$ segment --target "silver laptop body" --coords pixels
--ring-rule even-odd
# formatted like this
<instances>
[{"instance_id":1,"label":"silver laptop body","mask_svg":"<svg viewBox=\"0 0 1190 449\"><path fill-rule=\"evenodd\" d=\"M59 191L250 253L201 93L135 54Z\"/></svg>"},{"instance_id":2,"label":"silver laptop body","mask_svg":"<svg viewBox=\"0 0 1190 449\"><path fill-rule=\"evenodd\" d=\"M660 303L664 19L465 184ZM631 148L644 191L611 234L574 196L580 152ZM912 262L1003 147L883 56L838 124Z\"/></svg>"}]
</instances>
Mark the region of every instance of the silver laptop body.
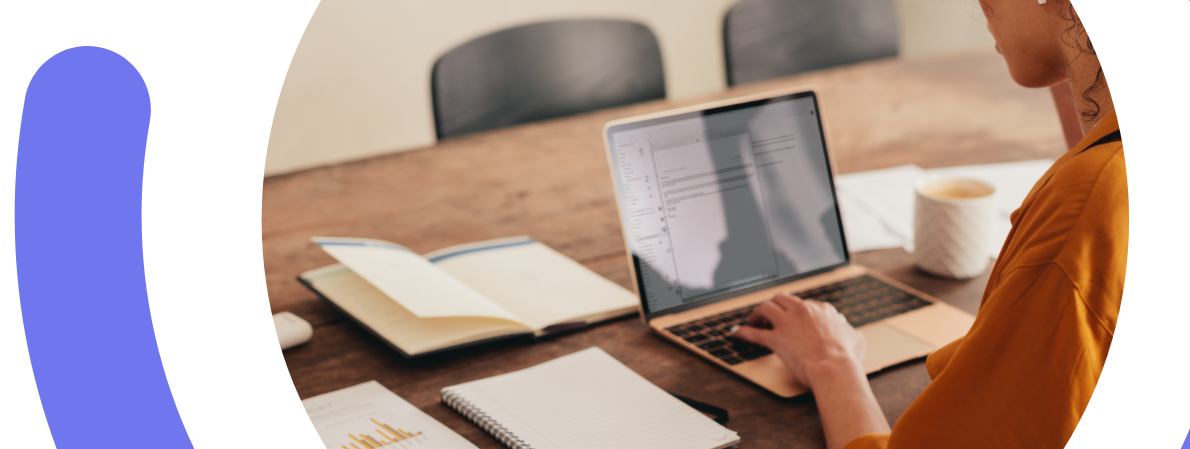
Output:
<instances>
[{"instance_id":1,"label":"silver laptop body","mask_svg":"<svg viewBox=\"0 0 1190 449\"><path fill-rule=\"evenodd\" d=\"M643 321L662 337L778 395L789 398L807 391L789 375L778 358L764 349L729 337L729 328L746 321L750 308L781 292L833 303L868 339L865 367L868 373L923 356L965 334L974 317L850 261L833 182L834 175L816 92L802 87L613 121L604 126L605 146Z\"/></svg>"}]
</instances>

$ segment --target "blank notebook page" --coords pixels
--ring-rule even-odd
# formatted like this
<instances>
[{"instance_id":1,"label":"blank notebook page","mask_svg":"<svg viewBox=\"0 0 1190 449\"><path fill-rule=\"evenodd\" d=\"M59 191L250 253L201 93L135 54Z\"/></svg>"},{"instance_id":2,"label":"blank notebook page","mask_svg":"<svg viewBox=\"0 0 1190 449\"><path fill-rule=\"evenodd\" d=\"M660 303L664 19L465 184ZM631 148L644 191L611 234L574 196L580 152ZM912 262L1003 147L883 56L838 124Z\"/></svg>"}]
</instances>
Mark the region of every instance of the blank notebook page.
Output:
<instances>
[{"instance_id":1,"label":"blank notebook page","mask_svg":"<svg viewBox=\"0 0 1190 449\"><path fill-rule=\"evenodd\" d=\"M442 394L460 397L468 406L482 413L526 444L521 447L554 449L639 448L711 449L728 447L738 442L738 436L649 382L599 348L589 348L524 370L445 388Z\"/></svg>"}]
</instances>

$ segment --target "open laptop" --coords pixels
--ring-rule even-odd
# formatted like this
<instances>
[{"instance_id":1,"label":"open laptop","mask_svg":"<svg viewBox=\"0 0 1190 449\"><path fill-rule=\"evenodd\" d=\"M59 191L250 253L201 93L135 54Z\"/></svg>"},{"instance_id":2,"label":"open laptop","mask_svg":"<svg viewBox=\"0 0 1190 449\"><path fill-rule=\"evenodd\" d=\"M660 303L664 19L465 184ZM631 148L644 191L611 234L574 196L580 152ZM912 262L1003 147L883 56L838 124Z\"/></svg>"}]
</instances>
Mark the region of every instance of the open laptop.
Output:
<instances>
[{"instance_id":1,"label":"open laptop","mask_svg":"<svg viewBox=\"0 0 1190 449\"><path fill-rule=\"evenodd\" d=\"M731 327L745 323L752 308L781 292L832 303L868 340L864 368L869 373L925 355L965 334L975 317L850 261L836 197L832 169L816 93L798 88L609 122L604 129L605 144L643 320L659 335L780 396L791 397L807 392L767 349L729 337Z\"/></svg>"}]
</instances>

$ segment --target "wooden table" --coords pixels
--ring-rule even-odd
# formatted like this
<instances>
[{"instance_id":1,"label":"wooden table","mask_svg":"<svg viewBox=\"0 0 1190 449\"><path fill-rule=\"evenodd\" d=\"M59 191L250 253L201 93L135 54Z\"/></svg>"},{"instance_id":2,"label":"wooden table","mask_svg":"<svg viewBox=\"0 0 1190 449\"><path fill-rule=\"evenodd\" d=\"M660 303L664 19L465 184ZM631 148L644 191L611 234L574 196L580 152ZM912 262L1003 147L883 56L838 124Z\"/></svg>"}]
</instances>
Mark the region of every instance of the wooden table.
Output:
<instances>
[{"instance_id":1,"label":"wooden table","mask_svg":"<svg viewBox=\"0 0 1190 449\"><path fill-rule=\"evenodd\" d=\"M624 319L540 342L508 341L408 361L344 317L294 280L299 273L335 262L309 241L315 235L380 238L424 252L452 245L514 235L529 235L629 289L630 276L600 132L608 120L712 100L803 84L817 85L837 168L842 173L913 163L926 167L1058 157L1065 150L1061 128L1048 91L1021 89L1011 81L1000 57L990 50L917 60L883 60L740 87L699 99L653 102L450 139L428 148L265 179L263 190L263 252L272 312L292 311L315 326L313 340L284 354L299 396L304 398L375 379L484 449L502 446L439 401L441 387L524 368L591 346L599 346L663 389L724 407L732 413L728 427L739 432L746 447L824 447L824 438L812 396L782 400L651 334L638 319ZM974 314L987 276L964 282L935 279L913 270L906 252L896 249L856 254L853 259ZM871 387L892 424L930 381L920 359L871 376Z\"/></svg>"}]
</instances>

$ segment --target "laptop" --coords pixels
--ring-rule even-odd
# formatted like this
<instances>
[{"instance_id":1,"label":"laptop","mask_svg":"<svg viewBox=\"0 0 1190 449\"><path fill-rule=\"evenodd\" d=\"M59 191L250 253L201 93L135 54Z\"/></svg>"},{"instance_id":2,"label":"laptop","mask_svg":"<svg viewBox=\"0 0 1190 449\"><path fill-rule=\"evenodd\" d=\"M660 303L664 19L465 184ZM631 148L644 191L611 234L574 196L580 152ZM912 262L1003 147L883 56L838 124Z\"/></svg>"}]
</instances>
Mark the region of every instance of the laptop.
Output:
<instances>
[{"instance_id":1,"label":"laptop","mask_svg":"<svg viewBox=\"0 0 1190 449\"><path fill-rule=\"evenodd\" d=\"M643 321L658 335L784 398L807 392L768 349L731 338L731 327L745 323L752 308L781 292L832 303L868 340L864 368L869 373L926 355L966 333L975 317L851 261L833 182L833 170L816 93L806 89L792 89L613 121L604 126L604 139Z\"/></svg>"}]
</instances>

